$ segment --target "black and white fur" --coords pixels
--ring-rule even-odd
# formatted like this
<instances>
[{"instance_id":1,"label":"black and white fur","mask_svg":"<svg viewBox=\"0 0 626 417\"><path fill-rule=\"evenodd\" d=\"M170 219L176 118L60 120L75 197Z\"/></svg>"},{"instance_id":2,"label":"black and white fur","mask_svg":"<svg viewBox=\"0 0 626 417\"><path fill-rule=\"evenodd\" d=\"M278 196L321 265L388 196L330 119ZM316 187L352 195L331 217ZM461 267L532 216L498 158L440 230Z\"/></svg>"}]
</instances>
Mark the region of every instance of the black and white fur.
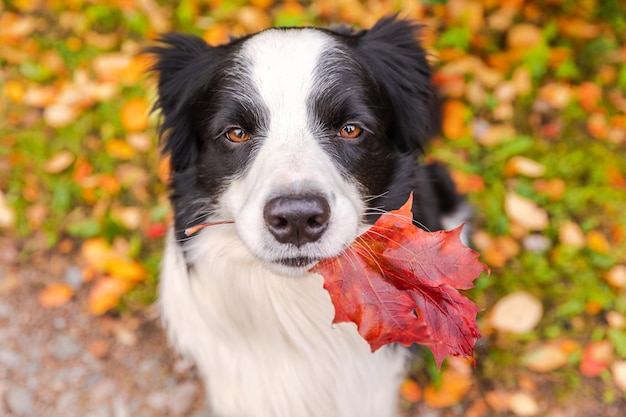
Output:
<instances>
[{"instance_id":1,"label":"black and white fur","mask_svg":"<svg viewBox=\"0 0 626 417\"><path fill-rule=\"evenodd\" d=\"M148 49L156 58L154 69L159 75L157 107L163 114L161 130L163 150L171 158L171 198L176 222L167 239L160 284L160 306L172 342L196 362L205 379L210 402L217 417L383 417L395 415L398 386L407 357L406 349L390 345L373 353L352 324L331 325L335 311L318 275L306 272L317 260L338 255L383 212L397 208L414 192L414 220L431 231L454 225L445 222L466 209L444 168L438 165L419 165L417 153L438 128L438 101L432 87L426 54L417 41L418 25L393 17L380 20L371 30L353 32L344 28L333 31L313 28L271 29L212 48L198 38L179 34L164 35L161 45ZM206 228L189 238L183 230L202 222L234 221ZM345 126L362 131L356 138L345 138L340 135ZM228 138L232 131L249 140L235 143Z\"/></svg>"}]
</instances>

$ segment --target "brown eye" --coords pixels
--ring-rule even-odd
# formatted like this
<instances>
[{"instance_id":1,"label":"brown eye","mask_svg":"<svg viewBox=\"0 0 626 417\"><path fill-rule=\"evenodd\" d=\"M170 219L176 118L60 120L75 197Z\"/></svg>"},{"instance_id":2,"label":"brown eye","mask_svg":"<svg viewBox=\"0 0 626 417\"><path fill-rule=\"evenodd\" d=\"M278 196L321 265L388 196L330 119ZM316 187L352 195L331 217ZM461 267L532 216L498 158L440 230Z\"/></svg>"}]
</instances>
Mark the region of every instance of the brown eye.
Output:
<instances>
[{"instance_id":1,"label":"brown eye","mask_svg":"<svg viewBox=\"0 0 626 417\"><path fill-rule=\"evenodd\" d=\"M230 129L226 132L226 138L232 142L238 143L243 142L244 142L250 139L250 135L244 130L240 128L235 127Z\"/></svg>"},{"instance_id":2,"label":"brown eye","mask_svg":"<svg viewBox=\"0 0 626 417\"><path fill-rule=\"evenodd\" d=\"M345 139L354 139L358 137L359 137L362 132L362 128L357 125L353 124L345 124L338 133L338 137L339 136Z\"/></svg>"}]
</instances>

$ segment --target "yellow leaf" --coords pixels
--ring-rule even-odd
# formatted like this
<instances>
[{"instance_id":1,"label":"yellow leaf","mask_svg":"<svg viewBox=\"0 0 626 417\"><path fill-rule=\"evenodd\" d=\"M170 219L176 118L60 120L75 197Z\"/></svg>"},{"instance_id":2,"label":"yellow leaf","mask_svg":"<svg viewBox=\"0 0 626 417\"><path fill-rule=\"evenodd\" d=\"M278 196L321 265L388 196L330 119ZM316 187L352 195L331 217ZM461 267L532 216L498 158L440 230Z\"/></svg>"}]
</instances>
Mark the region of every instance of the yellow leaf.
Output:
<instances>
[{"instance_id":1,"label":"yellow leaf","mask_svg":"<svg viewBox=\"0 0 626 417\"><path fill-rule=\"evenodd\" d=\"M50 174L56 174L61 172L69 168L75 159L74 154L69 151L65 150L64 151L60 151L55 154L48 160L44 163L43 167L44 171Z\"/></svg>"},{"instance_id":2,"label":"yellow leaf","mask_svg":"<svg viewBox=\"0 0 626 417\"><path fill-rule=\"evenodd\" d=\"M91 313L96 315L100 315L115 307L118 304L120 297L130 290L133 286L132 282L106 277L105 278L98 280L90 292L88 299L88 306Z\"/></svg>"},{"instance_id":3,"label":"yellow leaf","mask_svg":"<svg viewBox=\"0 0 626 417\"><path fill-rule=\"evenodd\" d=\"M137 132L145 130L148 125L149 106L148 101L144 98L141 97L128 100L123 106L121 110L121 119L124 129L129 132Z\"/></svg>"},{"instance_id":4,"label":"yellow leaf","mask_svg":"<svg viewBox=\"0 0 626 417\"><path fill-rule=\"evenodd\" d=\"M25 94L25 90L23 85L19 82L14 80L10 80L6 82L4 88L4 92L9 99L14 103L18 103L22 102Z\"/></svg>"},{"instance_id":5,"label":"yellow leaf","mask_svg":"<svg viewBox=\"0 0 626 417\"><path fill-rule=\"evenodd\" d=\"M71 299L74 293L73 289L67 285L62 283L57 283L51 285L47 287L39 293L38 297L38 301L41 306L45 308L50 308L57 307L65 303Z\"/></svg>"},{"instance_id":6,"label":"yellow leaf","mask_svg":"<svg viewBox=\"0 0 626 417\"><path fill-rule=\"evenodd\" d=\"M601 232L595 230L591 230L587 235L587 246L595 252L603 254L608 254L611 248L609 243L606 238Z\"/></svg>"},{"instance_id":7,"label":"yellow leaf","mask_svg":"<svg viewBox=\"0 0 626 417\"><path fill-rule=\"evenodd\" d=\"M147 272L142 265L137 262L123 259L117 257L111 258L106 262L105 270L112 278L135 283L143 280L147 277Z\"/></svg>"},{"instance_id":8,"label":"yellow leaf","mask_svg":"<svg viewBox=\"0 0 626 417\"><path fill-rule=\"evenodd\" d=\"M104 238L98 237L86 240L82 245L81 250L81 254L83 259L90 267L94 267L100 271L104 270L105 265L108 260L114 256L114 254L108 242Z\"/></svg>"},{"instance_id":9,"label":"yellow leaf","mask_svg":"<svg viewBox=\"0 0 626 417\"><path fill-rule=\"evenodd\" d=\"M111 139L106 144L106 150L109 155L115 158L123 160L128 160L135 156L135 149L129 144L125 140L119 139Z\"/></svg>"}]
</instances>

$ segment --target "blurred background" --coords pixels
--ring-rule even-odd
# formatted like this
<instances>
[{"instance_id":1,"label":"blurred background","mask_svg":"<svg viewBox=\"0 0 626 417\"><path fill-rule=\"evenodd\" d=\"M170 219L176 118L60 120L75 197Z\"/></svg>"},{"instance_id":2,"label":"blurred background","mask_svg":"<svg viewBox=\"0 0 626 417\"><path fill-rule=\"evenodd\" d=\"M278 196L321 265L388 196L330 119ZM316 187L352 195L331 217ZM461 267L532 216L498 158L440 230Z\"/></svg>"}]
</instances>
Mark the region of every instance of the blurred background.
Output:
<instances>
[{"instance_id":1,"label":"blurred background","mask_svg":"<svg viewBox=\"0 0 626 417\"><path fill-rule=\"evenodd\" d=\"M552 416L624 416L626 411L626 4L621 0L341 0L337 1L143 0L4 0L0 5L0 416L92 416L96 417L211 416L193 366L168 348L153 305L163 238L171 217L167 199L168 162L159 158L155 130L159 115L149 113L155 98L154 79L144 74L151 60L137 53L161 32L174 31L196 34L212 45L275 25L289 26L346 24L367 29L380 17L396 13L424 24L422 38L434 67L434 79L444 99L442 131L426 157L449 165L456 183L475 207L474 245L492 272L481 276L468 294L483 309L477 318L484 337L476 348L476 366L450 357L439 374L427 351L418 356L400 392L401 416Z\"/></svg>"}]
</instances>

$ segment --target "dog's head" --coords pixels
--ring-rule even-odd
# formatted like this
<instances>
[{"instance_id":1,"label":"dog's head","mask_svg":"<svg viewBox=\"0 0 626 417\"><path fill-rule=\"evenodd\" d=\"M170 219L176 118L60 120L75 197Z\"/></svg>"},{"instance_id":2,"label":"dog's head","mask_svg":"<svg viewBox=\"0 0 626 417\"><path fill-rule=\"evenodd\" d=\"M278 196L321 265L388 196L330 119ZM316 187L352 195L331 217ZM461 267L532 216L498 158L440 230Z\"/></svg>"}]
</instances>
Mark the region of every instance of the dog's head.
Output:
<instances>
[{"instance_id":1,"label":"dog's head","mask_svg":"<svg viewBox=\"0 0 626 417\"><path fill-rule=\"evenodd\" d=\"M381 20L370 30L355 32L344 29L333 31L310 28L271 29L215 47L208 46L199 38L176 34L161 37L162 45L148 50L158 58L154 67L159 75L157 106L164 114L161 129L163 152L170 156L176 227L180 239L185 228L207 221L234 220L237 231L247 248L256 256L281 271L301 271L318 259L337 255L357 236L370 211L385 205L391 181L399 175L399 158L420 149L438 127L437 100L432 88L426 55L416 39L420 27L392 17ZM402 190L405 200L411 189Z\"/></svg>"}]
</instances>

